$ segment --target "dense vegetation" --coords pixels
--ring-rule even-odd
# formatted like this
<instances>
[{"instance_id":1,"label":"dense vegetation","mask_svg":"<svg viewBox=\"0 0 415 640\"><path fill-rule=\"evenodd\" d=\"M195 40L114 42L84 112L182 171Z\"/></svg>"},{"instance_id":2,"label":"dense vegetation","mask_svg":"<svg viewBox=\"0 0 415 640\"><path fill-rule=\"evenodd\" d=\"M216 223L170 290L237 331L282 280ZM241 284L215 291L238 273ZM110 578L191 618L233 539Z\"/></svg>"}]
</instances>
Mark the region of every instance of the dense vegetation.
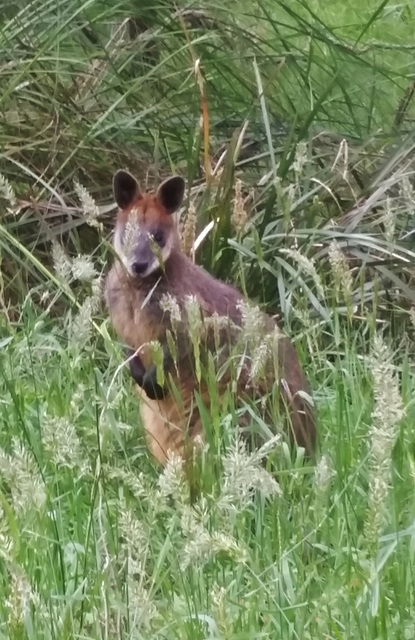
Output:
<instances>
[{"instance_id":1,"label":"dense vegetation","mask_svg":"<svg viewBox=\"0 0 415 640\"><path fill-rule=\"evenodd\" d=\"M412 638L415 632L414 583L414 348L413 227L415 218L413 32L413 4L376 0L322 3L317 0L236 0L227 4L91 0L19 1L2 6L0 17L0 307L0 638L166 639L331 638ZM127 167L150 189L172 171L185 176L189 188L182 216L184 245L203 234L195 259L216 275L234 282L258 303L277 314L295 342L313 386L320 417L319 452L313 465L274 439L260 452L248 453L238 439L234 412L213 407L206 421L210 446L201 451L199 487L190 489L180 461L174 458L163 473L150 459L144 443L132 386L101 302L102 279L112 255L108 240L114 211L110 187L113 171Z\"/></svg>"}]
</instances>

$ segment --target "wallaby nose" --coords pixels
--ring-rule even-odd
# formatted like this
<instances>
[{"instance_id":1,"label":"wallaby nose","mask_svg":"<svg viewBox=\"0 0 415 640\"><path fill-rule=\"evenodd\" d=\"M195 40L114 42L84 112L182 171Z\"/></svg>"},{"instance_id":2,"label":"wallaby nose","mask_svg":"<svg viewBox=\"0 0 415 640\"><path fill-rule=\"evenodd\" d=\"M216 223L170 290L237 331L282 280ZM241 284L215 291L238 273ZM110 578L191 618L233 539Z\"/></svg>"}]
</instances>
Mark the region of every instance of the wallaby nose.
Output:
<instances>
[{"instance_id":1,"label":"wallaby nose","mask_svg":"<svg viewBox=\"0 0 415 640\"><path fill-rule=\"evenodd\" d=\"M132 268L133 273L138 276L143 274L146 270L148 266L148 262L139 262L137 261L133 263L131 268Z\"/></svg>"}]
</instances>

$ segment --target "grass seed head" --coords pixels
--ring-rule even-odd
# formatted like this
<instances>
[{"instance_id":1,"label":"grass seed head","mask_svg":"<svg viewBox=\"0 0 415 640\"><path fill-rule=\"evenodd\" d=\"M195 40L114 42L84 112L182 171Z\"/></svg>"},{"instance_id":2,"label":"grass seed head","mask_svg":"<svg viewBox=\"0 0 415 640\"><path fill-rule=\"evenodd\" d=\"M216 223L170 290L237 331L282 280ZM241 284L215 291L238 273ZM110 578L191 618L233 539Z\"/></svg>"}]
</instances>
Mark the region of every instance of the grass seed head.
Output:
<instances>
[{"instance_id":1,"label":"grass seed head","mask_svg":"<svg viewBox=\"0 0 415 640\"><path fill-rule=\"evenodd\" d=\"M280 438L278 434L257 451L248 454L245 442L239 438L223 459L222 491L218 501L219 507L223 510L242 511L252 500L254 495L257 491L267 499L282 494L276 479L261 465L261 460L268 455Z\"/></svg>"},{"instance_id":2,"label":"grass seed head","mask_svg":"<svg viewBox=\"0 0 415 640\"><path fill-rule=\"evenodd\" d=\"M91 334L93 317L97 314L100 308L102 297L102 279L100 276L91 281L91 295L86 297L79 309L77 314L70 320L69 329L70 339L75 343L86 341Z\"/></svg>"},{"instance_id":3,"label":"grass seed head","mask_svg":"<svg viewBox=\"0 0 415 640\"><path fill-rule=\"evenodd\" d=\"M14 189L8 179L2 174L0 174L0 198L3 198L10 206L9 211L13 213L15 212L17 204L17 200Z\"/></svg>"},{"instance_id":4,"label":"grass seed head","mask_svg":"<svg viewBox=\"0 0 415 640\"><path fill-rule=\"evenodd\" d=\"M415 215L415 191L409 178L406 174L400 182L399 189L399 194L402 200L406 210L408 217Z\"/></svg>"},{"instance_id":5,"label":"grass seed head","mask_svg":"<svg viewBox=\"0 0 415 640\"><path fill-rule=\"evenodd\" d=\"M187 504L189 500L189 489L184 470L184 462L182 457L172 452L169 452L167 462L162 474L160 476L158 482L159 487L162 497L167 498L171 496L179 506Z\"/></svg>"},{"instance_id":6,"label":"grass seed head","mask_svg":"<svg viewBox=\"0 0 415 640\"><path fill-rule=\"evenodd\" d=\"M5 604L8 611L8 623L11 628L16 631L23 626L30 611L31 602L33 598L32 591L28 578L21 568L17 566L13 566L10 571L9 584L9 594Z\"/></svg>"},{"instance_id":7,"label":"grass seed head","mask_svg":"<svg viewBox=\"0 0 415 640\"><path fill-rule=\"evenodd\" d=\"M317 292L320 298L324 299L324 289L320 277L317 272L314 262L314 260L304 255L297 249L284 248L279 250L284 254L297 263L300 270L312 279L316 287Z\"/></svg>"},{"instance_id":8,"label":"grass seed head","mask_svg":"<svg viewBox=\"0 0 415 640\"><path fill-rule=\"evenodd\" d=\"M191 202L184 223L182 227L181 238L181 246L184 253L189 256L191 255L196 237L196 210L193 202Z\"/></svg>"},{"instance_id":9,"label":"grass seed head","mask_svg":"<svg viewBox=\"0 0 415 640\"><path fill-rule=\"evenodd\" d=\"M88 225L94 227L101 229L102 225L99 221L99 217L100 213L95 201L85 187L81 185L78 181L74 181L74 187L77 195L80 201L82 206L83 214Z\"/></svg>"},{"instance_id":10,"label":"grass seed head","mask_svg":"<svg viewBox=\"0 0 415 640\"><path fill-rule=\"evenodd\" d=\"M242 183L238 178L235 182L235 193L233 201L233 211L231 217L231 222L237 236L241 234L244 230L246 226L248 219L248 215L245 208L245 203L242 192Z\"/></svg>"},{"instance_id":11,"label":"grass seed head","mask_svg":"<svg viewBox=\"0 0 415 640\"><path fill-rule=\"evenodd\" d=\"M170 314L170 319L173 326L177 325L181 320L181 314L180 307L176 298L170 294L163 294L160 301L160 306L163 312Z\"/></svg>"},{"instance_id":12,"label":"grass seed head","mask_svg":"<svg viewBox=\"0 0 415 640\"><path fill-rule=\"evenodd\" d=\"M206 530L198 531L198 536L188 542L183 549L181 567L184 570L196 564L204 564L217 555L224 554L231 558L238 563L247 563L249 556L247 550L230 535L224 531L220 532L217 531L212 533Z\"/></svg>"},{"instance_id":13,"label":"grass seed head","mask_svg":"<svg viewBox=\"0 0 415 640\"><path fill-rule=\"evenodd\" d=\"M351 299L353 284L352 276L345 256L336 240L333 240L330 245L328 252L329 260L334 280L335 287L337 292L341 292L345 300L348 301Z\"/></svg>"},{"instance_id":14,"label":"grass seed head","mask_svg":"<svg viewBox=\"0 0 415 640\"><path fill-rule=\"evenodd\" d=\"M84 456L82 445L75 428L73 424L68 417L62 417L46 416L42 424L42 441L45 449L54 465L59 469L66 468L78 472L79 475L83 476L90 472L90 466L88 461Z\"/></svg>"},{"instance_id":15,"label":"grass seed head","mask_svg":"<svg viewBox=\"0 0 415 640\"><path fill-rule=\"evenodd\" d=\"M265 329L265 318L259 307L250 304L244 300L240 300L237 305L241 315L241 322L243 338L250 347L251 350L255 350L261 342Z\"/></svg>"},{"instance_id":16,"label":"grass seed head","mask_svg":"<svg viewBox=\"0 0 415 640\"><path fill-rule=\"evenodd\" d=\"M197 299L194 295L187 295L185 298L185 308L190 330L193 335L200 335L203 320L202 319L201 308L199 303Z\"/></svg>"},{"instance_id":17,"label":"grass seed head","mask_svg":"<svg viewBox=\"0 0 415 640\"><path fill-rule=\"evenodd\" d=\"M375 335L374 340L371 359L374 393L374 404L372 414L372 424L370 429L369 478L369 506L367 520L367 533L371 543L376 544L382 529L385 513L385 504L389 493L390 479L390 465L392 453L398 435L400 422L404 415L403 401L400 394L398 378L392 362L392 353L380 335Z\"/></svg>"},{"instance_id":18,"label":"grass seed head","mask_svg":"<svg viewBox=\"0 0 415 640\"><path fill-rule=\"evenodd\" d=\"M62 246L58 242L54 241L52 243L52 254L53 266L56 273L63 281L68 283L71 279L72 271L72 264L70 259L67 255Z\"/></svg>"},{"instance_id":19,"label":"grass seed head","mask_svg":"<svg viewBox=\"0 0 415 640\"><path fill-rule=\"evenodd\" d=\"M272 354L272 348L274 343L274 339L273 334L267 334L261 342L257 346L252 353L252 357L250 371L250 376L251 380L256 381L264 374L265 368L269 359Z\"/></svg>"},{"instance_id":20,"label":"grass seed head","mask_svg":"<svg viewBox=\"0 0 415 640\"><path fill-rule=\"evenodd\" d=\"M88 255L80 255L73 258L71 266L72 276L74 280L84 281L89 282L93 280L97 277L97 272L90 256Z\"/></svg>"},{"instance_id":21,"label":"grass seed head","mask_svg":"<svg viewBox=\"0 0 415 640\"><path fill-rule=\"evenodd\" d=\"M394 238L396 225L397 209L393 205L393 201L391 197L387 195L386 202L384 208L384 212L381 218L380 217L380 222L384 224L384 229L385 237L388 242L392 242Z\"/></svg>"},{"instance_id":22,"label":"grass seed head","mask_svg":"<svg viewBox=\"0 0 415 640\"><path fill-rule=\"evenodd\" d=\"M13 443L12 453L8 454L4 450L0 450L0 473L6 480L10 488L12 500L12 505L16 513L23 516L30 510L38 512L43 509L46 501L46 495L44 485L38 468L32 456L16 438Z\"/></svg>"},{"instance_id":23,"label":"grass seed head","mask_svg":"<svg viewBox=\"0 0 415 640\"><path fill-rule=\"evenodd\" d=\"M301 141L297 144L296 151L294 161L292 166L297 180L303 174L303 170L307 163L307 142Z\"/></svg>"},{"instance_id":24,"label":"grass seed head","mask_svg":"<svg viewBox=\"0 0 415 640\"><path fill-rule=\"evenodd\" d=\"M326 455L322 455L315 468L314 473L314 486L317 494L324 494L328 488L331 480L334 475L334 471L332 468L332 464L330 458Z\"/></svg>"}]
</instances>

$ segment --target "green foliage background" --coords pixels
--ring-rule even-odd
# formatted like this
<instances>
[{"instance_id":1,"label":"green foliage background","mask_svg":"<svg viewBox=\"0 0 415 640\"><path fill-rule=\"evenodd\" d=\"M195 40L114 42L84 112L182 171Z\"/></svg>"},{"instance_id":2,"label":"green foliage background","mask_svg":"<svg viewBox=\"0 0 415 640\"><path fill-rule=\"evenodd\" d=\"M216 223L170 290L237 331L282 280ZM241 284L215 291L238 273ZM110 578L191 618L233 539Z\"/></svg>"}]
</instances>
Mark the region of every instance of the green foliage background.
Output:
<instances>
[{"instance_id":1,"label":"green foliage background","mask_svg":"<svg viewBox=\"0 0 415 640\"><path fill-rule=\"evenodd\" d=\"M0 307L0 638L323 638L409 638L414 636L414 414L413 339L414 113L414 2L270 0L189 3L89 0L0 2ZM282 449L266 466L280 484L281 496L267 497L234 471L252 465L235 446L235 424L214 405L206 423L218 445L202 459L200 497L192 504L179 468L162 475L148 458L137 419L137 405L104 311L93 306L90 284L73 277L68 283L54 271L51 243L58 242L72 259L87 254L102 274L112 257L108 241L114 214L110 179L117 168L128 168L150 189L172 171L185 176L188 188L183 217L195 206L198 233L214 222L196 257L213 274L237 283L248 295L278 315L294 340L312 383L320 417L317 468ZM240 181L249 223L239 231L233 220L236 179ZM95 201L103 229L88 225L86 200L75 185L82 185ZM234 487L247 501L229 507L226 474L232 468ZM348 286L333 266L333 245L341 249ZM375 434L383 433L381 465L373 456ZM406 414L402 421L396 418L401 397ZM381 524L368 534L377 513Z\"/></svg>"}]
</instances>

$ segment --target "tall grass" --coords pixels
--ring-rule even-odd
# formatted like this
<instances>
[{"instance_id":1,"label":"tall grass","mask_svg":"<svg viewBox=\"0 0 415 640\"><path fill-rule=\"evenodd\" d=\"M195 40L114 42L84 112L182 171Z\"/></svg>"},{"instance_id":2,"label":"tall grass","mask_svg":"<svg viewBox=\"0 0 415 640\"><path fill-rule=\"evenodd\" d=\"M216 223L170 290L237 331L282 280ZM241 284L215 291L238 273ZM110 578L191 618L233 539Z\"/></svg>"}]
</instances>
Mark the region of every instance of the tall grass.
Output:
<instances>
[{"instance_id":1,"label":"tall grass","mask_svg":"<svg viewBox=\"0 0 415 640\"><path fill-rule=\"evenodd\" d=\"M293 460L286 447L274 442L265 469L256 454L248 454L237 438L234 415L212 405L212 414L206 417L210 448L203 448L197 493L191 490L179 459L172 459L163 473L151 462L141 433L131 381L119 364L118 352L102 324L100 341L82 316L67 315L57 320L46 311L42 313L28 296L22 308L18 327L3 330L1 369L1 527L1 632L4 638L50 638L73 637L100 638L235 638L288 636L293 638L336 637L388 638L409 633L412 628L413 506L413 378L406 349L400 351L400 383L386 339L381 340L374 316L361 321L360 331L346 329L337 314L332 318L337 330L328 347L317 323L312 323L301 342L307 348L307 366L319 408L320 452L315 467L304 462L300 450Z\"/></svg>"},{"instance_id":2,"label":"tall grass","mask_svg":"<svg viewBox=\"0 0 415 640\"><path fill-rule=\"evenodd\" d=\"M0 22L0 143L0 306L0 638L178 638L407 638L414 636L413 371L413 150L412 9L410 4L373 1L324 4L310 0L183 4L62 0L55 2L15 2L2 8ZM107 240L114 212L111 191L111 173L122 166L136 173L142 184L152 188L161 177L176 170L187 179L188 191L182 221L195 216L198 234L213 222L195 257L214 274L235 281L245 293L277 313L297 347L311 381L319 413L319 451L314 465L276 442L268 456L247 452L238 440L235 415L214 405L205 419L210 446L202 448L197 491L189 487L179 459L172 459L163 473L150 460L139 423L136 399L107 319L99 304L103 273L112 257Z\"/></svg>"}]
</instances>

